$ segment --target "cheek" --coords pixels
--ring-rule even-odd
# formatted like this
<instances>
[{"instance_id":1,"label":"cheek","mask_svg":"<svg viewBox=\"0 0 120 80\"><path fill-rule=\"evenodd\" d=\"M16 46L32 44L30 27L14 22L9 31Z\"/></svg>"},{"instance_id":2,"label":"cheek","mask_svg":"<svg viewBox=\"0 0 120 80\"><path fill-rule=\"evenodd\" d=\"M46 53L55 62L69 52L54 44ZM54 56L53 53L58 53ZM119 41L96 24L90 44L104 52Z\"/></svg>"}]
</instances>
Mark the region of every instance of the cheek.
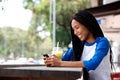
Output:
<instances>
[{"instance_id":1,"label":"cheek","mask_svg":"<svg viewBox=\"0 0 120 80\"><path fill-rule=\"evenodd\" d=\"M79 28L78 31L79 33L83 33L84 31L84 29L83 28Z\"/></svg>"},{"instance_id":2,"label":"cheek","mask_svg":"<svg viewBox=\"0 0 120 80\"><path fill-rule=\"evenodd\" d=\"M86 39L89 33L86 29L85 31L84 29L83 34L84 39Z\"/></svg>"}]
</instances>

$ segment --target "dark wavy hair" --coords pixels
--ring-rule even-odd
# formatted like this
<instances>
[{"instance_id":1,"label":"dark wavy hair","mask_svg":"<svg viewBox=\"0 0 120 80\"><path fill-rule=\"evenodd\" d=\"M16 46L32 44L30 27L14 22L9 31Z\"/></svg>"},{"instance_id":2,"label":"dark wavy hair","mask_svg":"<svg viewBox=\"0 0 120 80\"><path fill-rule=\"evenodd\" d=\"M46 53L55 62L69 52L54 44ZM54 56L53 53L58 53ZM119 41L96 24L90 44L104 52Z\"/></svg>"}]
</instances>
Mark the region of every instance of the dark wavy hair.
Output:
<instances>
[{"instance_id":1,"label":"dark wavy hair","mask_svg":"<svg viewBox=\"0 0 120 80\"><path fill-rule=\"evenodd\" d=\"M83 25L93 34L94 38L100 37L104 37L104 35L97 21L93 15L89 12L85 10L81 11L78 11L72 18L71 23L73 19L74 19ZM84 45L84 41L81 41L74 33L74 31L71 26L71 31L72 41L73 49L74 59L72 60L78 61L82 60L81 59L82 54ZM84 80L89 80L89 75L86 69L87 68L83 68L83 71L84 75L83 76Z\"/></svg>"}]
</instances>

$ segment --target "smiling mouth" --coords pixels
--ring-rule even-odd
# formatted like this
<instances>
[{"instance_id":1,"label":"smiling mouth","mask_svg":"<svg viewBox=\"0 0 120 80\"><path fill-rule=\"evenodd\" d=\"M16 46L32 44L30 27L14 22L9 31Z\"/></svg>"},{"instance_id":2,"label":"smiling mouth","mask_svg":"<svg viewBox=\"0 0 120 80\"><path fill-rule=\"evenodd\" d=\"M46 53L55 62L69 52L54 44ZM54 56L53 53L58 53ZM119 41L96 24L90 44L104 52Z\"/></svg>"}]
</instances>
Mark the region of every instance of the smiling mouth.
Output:
<instances>
[{"instance_id":1,"label":"smiling mouth","mask_svg":"<svg viewBox=\"0 0 120 80\"><path fill-rule=\"evenodd\" d=\"M77 36L80 38L83 36L79 35Z\"/></svg>"}]
</instances>

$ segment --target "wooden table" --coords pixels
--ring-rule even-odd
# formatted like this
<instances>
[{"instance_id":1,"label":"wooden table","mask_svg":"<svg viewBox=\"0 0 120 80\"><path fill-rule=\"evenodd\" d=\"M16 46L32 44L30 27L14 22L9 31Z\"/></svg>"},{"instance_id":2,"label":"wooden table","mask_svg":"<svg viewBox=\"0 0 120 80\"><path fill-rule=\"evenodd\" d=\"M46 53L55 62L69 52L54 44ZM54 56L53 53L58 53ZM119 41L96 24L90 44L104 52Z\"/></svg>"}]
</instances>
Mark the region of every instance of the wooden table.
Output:
<instances>
[{"instance_id":1,"label":"wooden table","mask_svg":"<svg viewBox=\"0 0 120 80\"><path fill-rule=\"evenodd\" d=\"M82 70L81 68L77 68L63 67L54 67L38 66L15 66L15 67L13 66L11 67L4 67L0 68L0 80L76 80L76 79L81 77Z\"/></svg>"}]
</instances>

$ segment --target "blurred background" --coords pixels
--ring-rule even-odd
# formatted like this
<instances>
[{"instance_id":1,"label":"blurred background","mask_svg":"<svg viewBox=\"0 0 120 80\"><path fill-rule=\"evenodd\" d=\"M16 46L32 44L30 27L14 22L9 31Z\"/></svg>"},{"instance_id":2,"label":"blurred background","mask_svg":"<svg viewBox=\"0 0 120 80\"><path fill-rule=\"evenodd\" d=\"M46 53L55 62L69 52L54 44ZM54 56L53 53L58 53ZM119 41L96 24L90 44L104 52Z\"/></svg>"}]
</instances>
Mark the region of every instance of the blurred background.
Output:
<instances>
[{"instance_id":1,"label":"blurred background","mask_svg":"<svg viewBox=\"0 0 120 80\"><path fill-rule=\"evenodd\" d=\"M79 10L87 9L104 5L116 2L119 0L0 0L0 64L28 64L26 63L38 64L42 63L43 54L45 53L49 53L50 54L53 47L55 47L57 42L59 42L59 46L62 47L64 52L69 48L71 43L70 26L70 21L73 15ZM120 41L120 13L116 15L102 16L96 17L105 34L106 37L110 40L113 52L115 53L114 57L114 62L118 62L118 58L120 49L119 47Z\"/></svg>"}]
</instances>

